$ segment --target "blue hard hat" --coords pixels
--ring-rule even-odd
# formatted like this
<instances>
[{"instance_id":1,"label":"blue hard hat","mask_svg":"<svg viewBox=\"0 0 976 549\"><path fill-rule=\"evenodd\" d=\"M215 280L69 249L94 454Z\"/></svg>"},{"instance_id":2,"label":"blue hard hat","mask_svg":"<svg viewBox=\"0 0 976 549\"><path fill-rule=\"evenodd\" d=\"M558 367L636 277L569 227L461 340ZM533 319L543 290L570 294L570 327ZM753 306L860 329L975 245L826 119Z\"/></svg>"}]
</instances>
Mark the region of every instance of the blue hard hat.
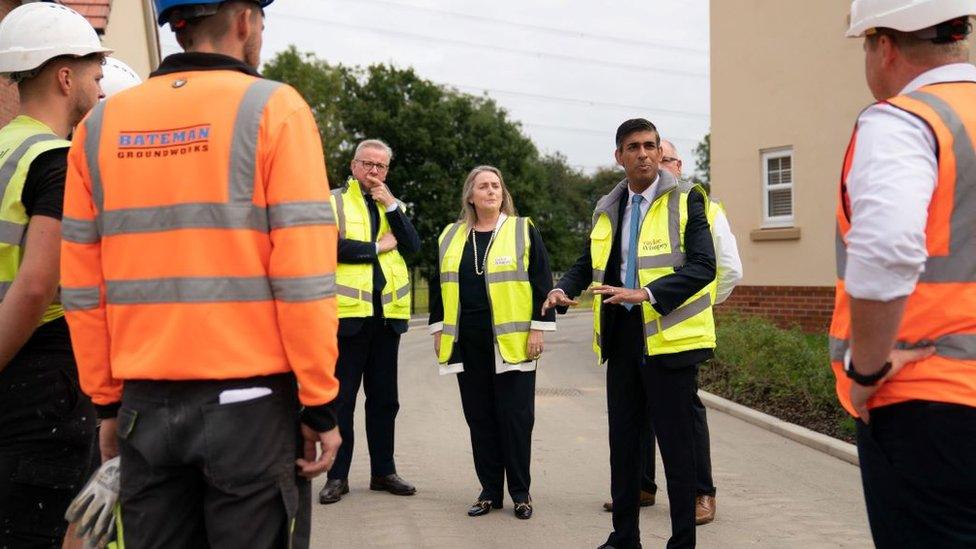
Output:
<instances>
[{"instance_id":1,"label":"blue hard hat","mask_svg":"<svg viewBox=\"0 0 976 549\"><path fill-rule=\"evenodd\" d=\"M158 24L163 27L168 21L169 11L174 8L182 6L191 5L217 4L226 0L154 0L157 16ZM270 4L275 0L253 0L263 8Z\"/></svg>"}]
</instances>

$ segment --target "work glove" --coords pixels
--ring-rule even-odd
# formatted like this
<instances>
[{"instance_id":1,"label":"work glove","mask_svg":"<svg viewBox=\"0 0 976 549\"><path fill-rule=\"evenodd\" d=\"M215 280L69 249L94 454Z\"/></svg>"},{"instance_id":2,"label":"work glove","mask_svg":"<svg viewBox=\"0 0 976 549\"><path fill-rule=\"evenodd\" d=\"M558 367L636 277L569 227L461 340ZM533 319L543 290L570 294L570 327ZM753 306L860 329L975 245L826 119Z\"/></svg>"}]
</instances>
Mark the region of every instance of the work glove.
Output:
<instances>
[{"instance_id":1,"label":"work glove","mask_svg":"<svg viewBox=\"0 0 976 549\"><path fill-rule=\"evenodd\" d=\"M85 540L86 547L99 548L104 547L111 539L115 531L114 512L119 495L120 475L120 459L116 457L103 463L72 502L64 517L70 523L76 523L76 536Z\"/></svg>"}]
</instances>

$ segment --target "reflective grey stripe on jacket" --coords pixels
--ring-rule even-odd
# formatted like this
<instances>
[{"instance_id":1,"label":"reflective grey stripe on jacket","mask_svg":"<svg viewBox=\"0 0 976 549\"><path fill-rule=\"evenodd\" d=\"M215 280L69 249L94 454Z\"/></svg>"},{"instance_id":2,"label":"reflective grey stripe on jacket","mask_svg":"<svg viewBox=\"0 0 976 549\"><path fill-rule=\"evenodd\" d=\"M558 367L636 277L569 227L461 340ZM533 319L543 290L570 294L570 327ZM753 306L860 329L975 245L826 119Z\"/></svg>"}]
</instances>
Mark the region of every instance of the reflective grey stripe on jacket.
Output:
<instances>
[{"instance_id":1,"label":"reflective grey stripe on jacket","mask_svg":"<svg viewBox=\"0 0 976 549\"><path fill-rule=\"evenodd\" d=\"M116 305L175 303L242 302L275 300L289 302L297 302L319 300L335 294L335 279L333 274L293 277L184 277L130 280L106 280L106 303Z\"/></svg>"},{"instance_id":2,"label":"reflective grey stripe on jacket","mask_svg":"<svg viewBox=\"0 0 976 549\"><path fill-rule=\"evenodd\" d=\"M950 334L932 341L907 342L899 340L896 344L897 349L908 349L926 347L934 344L936 350L935 354L947 358L963 360L976 360L976 334ZM830 360L834 362L843 361L845 354L849 347L849 340L840 339L830 336L829 341Z\"/></svg>"},{"instance_id":3,"label":"reflective grey stripe on jacket","mask_svg":"<svg viewBox=\"0 0 976 549\"><path fill-rule=\"evenodd\" d=\"M16 147L6 158L0 166L0 203L4 199L10 181L17 170L19 163L35 144L61 139L57 136L52 134L36 134L27 138ZM21 246L26 230L26 225L7 220L0 220L0 244L15 246Z\"/></svg>"},{"instance_id":4,"label":"reflective grey stripe on jacket","mask_svg":"<svg viewBox=\"0 0 976 549\"><path fill-rule=\"evenodd\" d=\"M13 246L21 246L26 233L26 225L15 223L10 221L0 220L0 244L5 244Z\"/></svg>"},{"instance_id":5,"label":"reflective grey stripe on jacket","mask_svg":"<svg viewBox=\"0 0 976 549\"><path fill-rule=\"evenodd\" d=\"M19 164L30 148L39 143L61 139L57 136L52 134L36 134L27 138L16 147L6 158L0 166L0 201L4 196L11 179L17 170Z\"/></svg>"},{"instance_id":6,"label":"reflective grey stripe on jacket","mask_svg":"<svg viewBox=\"0 0 976 549\"><path fill-rule=\"evenodd\" d=\"M339 238L346 238L347 231L346 230L346 222L344 208L344 198L343 193L344 189L334 189L331 193L335 201L335 215L339 234Z\"/></svg>"},{"instance_id":7,"label":"reflective grey stripe on jacket","mask_svg":"<svg viewBox=\"0 0 976 549\"><path fill-rule=\"evenodd\" d=\"M712 304L710 294L705 294L691 302L685 304L660 318L660 329L659 331L657 319L645 323L644 327L645 337L650 337L662 331L673 327L709 309Z\"/></svg>"},{"instance_id":8,"label":"reflective grey stripe on jacket","mask_svg":"<svg viewBox=\"0 0 976 549\"><path fill-rule=\"evenodd\" d=\"M90 286L86 287L61 287L61 299L63 307L66 311L72 311L89 310L97 308L100 304L101 295L99 286Z\"/></svg>"}]
</instances>

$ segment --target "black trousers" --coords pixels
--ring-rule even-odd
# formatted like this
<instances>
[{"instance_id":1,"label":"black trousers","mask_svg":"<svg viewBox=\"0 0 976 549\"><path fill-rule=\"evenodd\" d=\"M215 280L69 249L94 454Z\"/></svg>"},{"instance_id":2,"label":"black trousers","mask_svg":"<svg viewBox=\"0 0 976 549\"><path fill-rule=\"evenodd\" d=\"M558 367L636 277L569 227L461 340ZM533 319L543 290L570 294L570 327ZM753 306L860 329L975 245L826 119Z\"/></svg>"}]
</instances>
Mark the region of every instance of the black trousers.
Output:
<instances>
[{"instance_id":1,"label":"black trousers","mask_svg":"<svg viewBox=\"0 0 976 549\"><path fill-rule=\"evenodd\" d=\"M696 492L698 496L716 496L716 491L712 476L710 454L710 439L706 413L706 409L696 390L693 399L695 449L696 455ZM641 484L641 490L654 493L658 490L655 480L655 455L654 432L649 413L645 430L641 437L641 452L644 457L642 465Z\"/></svg>"},{"instance_id":2,"label":"black trousers","mask_svg":"<svg viewBox=\"0 0 976 549\"><path fill-rule=\"evenodd\" d=\"M340 384L339 395L336 401L336 412L342 443L334 465L328 474L328 479L347 479L354 450L354 415L359 388L363 385L365 396L365 424L372 476L377 477L396 473L394 457L395 419L399 409L397 375L400 336L380 318L373 317L364 320L361 330L353 336L339 336L338 341L339 354L336 366L336 375Z\"/></svg>"},{"instance_id":3,"label":"black trousers","mask_svg":"<svg viewBox=\"0 0 976 549\"><path fill-rule=\"evenodd\" d=\"M607 366L607 384L611 477L611 494L613 502L613 532L606 542L619 549L640 548L639 517L639 490L642 464L645 454L641 451L640 436L645 432L648 414L660 446L667 482L672 531L667 548L695 547L695 521L694 510L696 469L695 465L693 397L695 391L696 365L676 368L661 366L649 367L644 361L642 320L639 306L629 312L619 311L612 329L605 335L604 346L610 351Z\"/></svg>"},{"instance_id":4,"label":"black trousers","mask_svg":"<svg viewBox=\"0 0 976 549\"><path fill-rule=\"evenodd\" d=\"M464 416L469 427L475 468L482 490L479 498L501 504L503 498L504 482L507 477L509 494L514 502L530 501L530 481L531 436L534 424L535 372L512 371L500 374L495 373L495 350L490 320L480 322L461 319L458 344L464 371L457 375Z\"/></svg>"},{"instance_id":5,"label":"black trousers","mask_svg":"<svg viewBox=\"0 0 976 549\"><path fill-rule=\"evenodd\" d=\"M91 473L91 462L96 423L94 410L88 398L82 394L78 386L76 365L71 353L16 357L0 374L0 548L60 548L67 526L63 517L68 505Z\"/></svg>"},{"instance_id":6,"label":"black trousers","mask_svg":"<svg viewBox=\"0 0 976 549\"><path fill-rule=\"evenodd\" d=\"M872 409L869 424L857 421L857 442L862 479L872 535L877 548L951 548L976 547L976 408L958 405L921 401L913 401Z\"/></svg>"},{"instance_id":7,"label":"black trousers","mask_svg":"<svg viewBox=\"0 0 976 549\"><path fill-rule=\"evenodd\" d=\"M301 448L296 381L291 374L244 379L212 381L126 381L118 417L121 464L120 500L125 545L132 548L207 547L309 547L311 495L310 482L297 476L295 462ZM270 395L234 403L218 404L221 391L264 386L272 391Z\"/></svg>"}]
</instances>

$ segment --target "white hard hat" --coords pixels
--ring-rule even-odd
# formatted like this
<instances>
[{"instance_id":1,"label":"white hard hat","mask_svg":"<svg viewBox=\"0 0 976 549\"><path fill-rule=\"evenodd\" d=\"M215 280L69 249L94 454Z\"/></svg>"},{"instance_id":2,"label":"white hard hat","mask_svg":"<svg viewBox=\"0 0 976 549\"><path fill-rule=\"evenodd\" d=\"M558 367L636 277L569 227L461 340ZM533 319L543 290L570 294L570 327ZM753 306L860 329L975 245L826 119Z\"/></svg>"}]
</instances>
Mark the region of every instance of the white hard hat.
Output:
<instances>
[{"instance_id":1,"label":"white hard hat","mask_svg":"<svg viewBox=\"0 0 976 549\"><path fill-rule=\"evenodd\" d=\"M862 37L871 29L882 27L904 32L913 32L928 28L958 18L976 14L976 0L852 0L850 12L850 24L846 37Z\"/></svg>"},{"instance_id":2,"label":"white hard hat","mask_svg":"<svg viewBox=\"0 0 976 549\"><path fill-rule=\"evenodd\" d=\"M142 81L133 69L120 60L112 57L107 57L103 69L103 78L100 83L103 92L107 98L121 91L140 84Z\"/></svg>"},{"instance_id":3,"label":"white hard hat","mask_svg":"<svg viewBox=\"0 0 976 549\"><path fill-rule=\"evenodd\" d=\"M0 75L36 69L53 58L66 55L80 57L95 53L112 53L111 49L102 46L96 32L85 18L73 10L62 5L44 2L35 2L20 6L9 12L0 23Z\"/></svg>"}]
</instances>

